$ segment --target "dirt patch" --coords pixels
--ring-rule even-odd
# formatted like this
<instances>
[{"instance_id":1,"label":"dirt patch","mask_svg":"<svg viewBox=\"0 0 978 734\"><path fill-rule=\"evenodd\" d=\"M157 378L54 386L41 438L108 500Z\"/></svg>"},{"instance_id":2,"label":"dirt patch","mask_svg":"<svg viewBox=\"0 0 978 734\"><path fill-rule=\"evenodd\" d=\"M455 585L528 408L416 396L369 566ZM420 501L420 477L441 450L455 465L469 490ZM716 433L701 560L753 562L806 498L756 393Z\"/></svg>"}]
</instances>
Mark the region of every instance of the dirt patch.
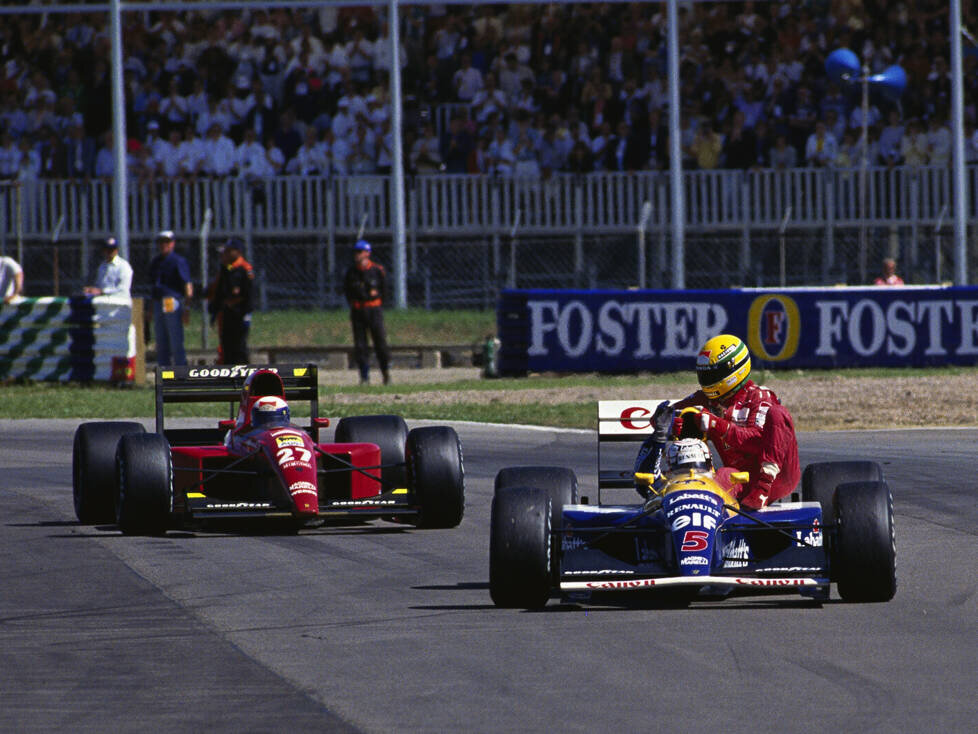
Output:
<instances>
[{"instance_id":1,"label":"dirt patch","mask_svg":"<svg viewBox=\"0 0 978 734\"><path fill-rule=\"evenodd\" d=\"M975 374L952 374L905 377L821 377L817 375L787 379L765 376L764 384L774 390L792 414L798 430L862 429L925 426L974 426L978 421L978 393ZM463 403L490 404L576 403L618 399L682 397L674 382L657 384L653 377L642 389L631 386L534 388L518 390L437 390L389 395L396 402L442 405ZM363 399L361 395L334 395L336 402L354 403Z\"/></svg>"}]
</instances>

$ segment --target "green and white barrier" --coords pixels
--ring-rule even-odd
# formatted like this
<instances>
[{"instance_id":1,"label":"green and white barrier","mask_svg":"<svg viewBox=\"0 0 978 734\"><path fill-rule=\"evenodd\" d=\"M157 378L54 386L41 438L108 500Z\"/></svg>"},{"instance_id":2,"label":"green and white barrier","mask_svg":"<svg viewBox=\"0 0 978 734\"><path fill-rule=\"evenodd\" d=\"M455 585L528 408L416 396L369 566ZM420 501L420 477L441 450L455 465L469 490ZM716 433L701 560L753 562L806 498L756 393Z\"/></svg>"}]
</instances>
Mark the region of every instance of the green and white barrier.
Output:
<instances>
[{"instance_id":1,"label":"green and white barrier","mask_svg":"<svg viewBox=\"0 0 978 734\"><path fill-rule=\"evenodd\" d=\"M133 381L136 352L135 328L132 323L132 303L130 299L113 296L78 296L66 297L23 298L9 304L0 305L0 379L28 379L50 381L96 381L124 383Z\"/></svg>"}]
</instances>

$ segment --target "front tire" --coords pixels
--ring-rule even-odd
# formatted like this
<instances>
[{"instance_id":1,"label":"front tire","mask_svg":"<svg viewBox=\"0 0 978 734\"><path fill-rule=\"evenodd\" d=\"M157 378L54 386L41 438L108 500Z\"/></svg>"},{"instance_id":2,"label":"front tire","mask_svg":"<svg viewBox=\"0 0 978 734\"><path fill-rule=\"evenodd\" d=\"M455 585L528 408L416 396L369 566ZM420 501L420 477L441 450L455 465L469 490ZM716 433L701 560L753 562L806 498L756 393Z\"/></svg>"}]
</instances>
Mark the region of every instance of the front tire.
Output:
<instances>
[{"instance_id":1,"label":"front tire","mask_svg":"<svg viewBox=\"0 0 978 734\"><path fill-rule=\"evenodd\" d=\"M166 531L172 511L173 485L172 457L169 444L164 436L153 433L124 436L119 442L116 457L118 487L116 509L118 526L124 535L162 535Z\"/></svg>"},{"instance_id":2,"label":"front tire","mask_svg":"<svg viewBox=\"0 0 978 734\"><path fill-rule=\"evenodd\" d=\"M79 426L74 435L72 463L73 473L73 500L76 517L82 524L109 524L115 522L116 467L116 451L119 441L124 435L145 433L145 428L141 423L125 421L86 422Z\"/></svg>"},{"instance_id":3,"label":"front tire","mask_svg":"<svg viewBox=\"0 0 978 734\"><path fill-rule=\"evenodd\" d=\"M420 507L420 518L417 524L423 528L449 528L458 526L464 514L464 471L460 441L454 429L446 426L415 428L408 435L406 450L409 488L413 491Z\"/></svg>"},{"instance_id":4,"label":"front tire","mask_svg":"<svg viewBox=\"0 0 978 734\"><path fill-rule=\"evenodd\" d=\"M495 491L512 486L535 487L545 490L551 498L552 509L551 528L557 531L561 529L563 505L576 504L578 500L578 484L576 475L573 470L562 467L540 466L505 467L497 473L495 480Z\"/></svg>"},{"instance_id":5,"label":"front tire","mask_svg":"<svg viewBox=\"0 0 978 734\"><path fill-rule=\"evenodd\" d=\"M490 596L496 606L510 608L542 609L546 604L551 592L551 529L552 503L549 494L544 489L529 487L504 487L495 492L491 509L490 560Z\"/></svg>"},{"instance_id":6,"label":"front tire","mask_svg":"<svg viewBox=\"0 0 978 734\"><path fill-rule=\"evenodd\" d=\"M833 555L834 575L841 599L852 602L883 602L892 599L896 590L895 538L893 521L892 498L888 485L882 481L867 481L841 484L835 493L836 541Z\"/></svg>"}]
</instances>

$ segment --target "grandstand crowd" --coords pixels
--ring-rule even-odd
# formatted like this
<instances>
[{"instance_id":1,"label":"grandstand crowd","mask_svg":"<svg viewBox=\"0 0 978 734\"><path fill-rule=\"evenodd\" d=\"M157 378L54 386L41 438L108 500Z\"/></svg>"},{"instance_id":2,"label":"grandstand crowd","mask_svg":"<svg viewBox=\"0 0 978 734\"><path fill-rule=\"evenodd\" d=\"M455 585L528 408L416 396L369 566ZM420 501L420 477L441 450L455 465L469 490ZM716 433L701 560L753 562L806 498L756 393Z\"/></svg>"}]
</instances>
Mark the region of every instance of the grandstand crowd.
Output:
<instances>
[{"instance_id":1,"label":"grandstand crowd","mask_svg":"<svg viewBox=\"0 0 978 734\"><path fill-rule=\"evenodd\" d=\"M551 173L664 169L669 165L665 3L532 5L410 6L402 8L400 29L405 161L409 173L489 173L505 176L547 176ZM384 173L390 171L393 145L388 75L390 52L386 7L124 13L124 81L130 174L138 179ZM839 88L825 77L824 58L837 47L853 48L875 73L897 63L908 73L908 91L898 103L874 98L869 110L867 155L870 165L948 165L951 156L948 4L943 0L808 0L791 2L701 2L680 4L681 144L686 167L743 169L857 165L862 157L862 113L857 90ZM96 13L0 16L0 179L112 177L114 167L108 18ZM975 42L967 33L964 77L969 160L978 160L978 68ZM966 29L977 19L974 4L964 3Z\"/></svg>"}]
</instances>

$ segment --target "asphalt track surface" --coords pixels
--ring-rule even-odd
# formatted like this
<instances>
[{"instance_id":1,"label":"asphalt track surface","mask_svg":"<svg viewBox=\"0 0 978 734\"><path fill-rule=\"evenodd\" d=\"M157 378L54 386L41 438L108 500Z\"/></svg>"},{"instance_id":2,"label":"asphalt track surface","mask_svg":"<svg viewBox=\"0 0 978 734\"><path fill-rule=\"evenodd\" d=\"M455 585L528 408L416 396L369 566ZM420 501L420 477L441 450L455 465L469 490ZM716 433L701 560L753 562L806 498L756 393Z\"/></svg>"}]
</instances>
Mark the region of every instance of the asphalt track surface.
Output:
<instances>
[{"instance_id":1,"label":"asphalt track surface","mask_svg":"<svg viewBox=\"0 0 978 734\"><path fill-rule=\"evenodd\" d=\"M0 435L0 731L477 731L745 731L973 732L978 715L978 589L974 460L978 429L801 434L802 462L874 456L882 462L895 497L899 587L892 603L855 605L833 601L819 605L792 595L696 604L682 610L550 604L543 613L493 608L487 590L489 513L493 477L501 466L531 463L566 465L578 471L583 487L596 482L594 433L460 425L467 475L467 510L460 528L446 531L400 530L380 522L375 530L320 530L293 536L172 532L164 538L129 538L108 527L84 527L73 521L70 480L71 442L75 421L3 421Z\"/></svg>"}]
</instances>

